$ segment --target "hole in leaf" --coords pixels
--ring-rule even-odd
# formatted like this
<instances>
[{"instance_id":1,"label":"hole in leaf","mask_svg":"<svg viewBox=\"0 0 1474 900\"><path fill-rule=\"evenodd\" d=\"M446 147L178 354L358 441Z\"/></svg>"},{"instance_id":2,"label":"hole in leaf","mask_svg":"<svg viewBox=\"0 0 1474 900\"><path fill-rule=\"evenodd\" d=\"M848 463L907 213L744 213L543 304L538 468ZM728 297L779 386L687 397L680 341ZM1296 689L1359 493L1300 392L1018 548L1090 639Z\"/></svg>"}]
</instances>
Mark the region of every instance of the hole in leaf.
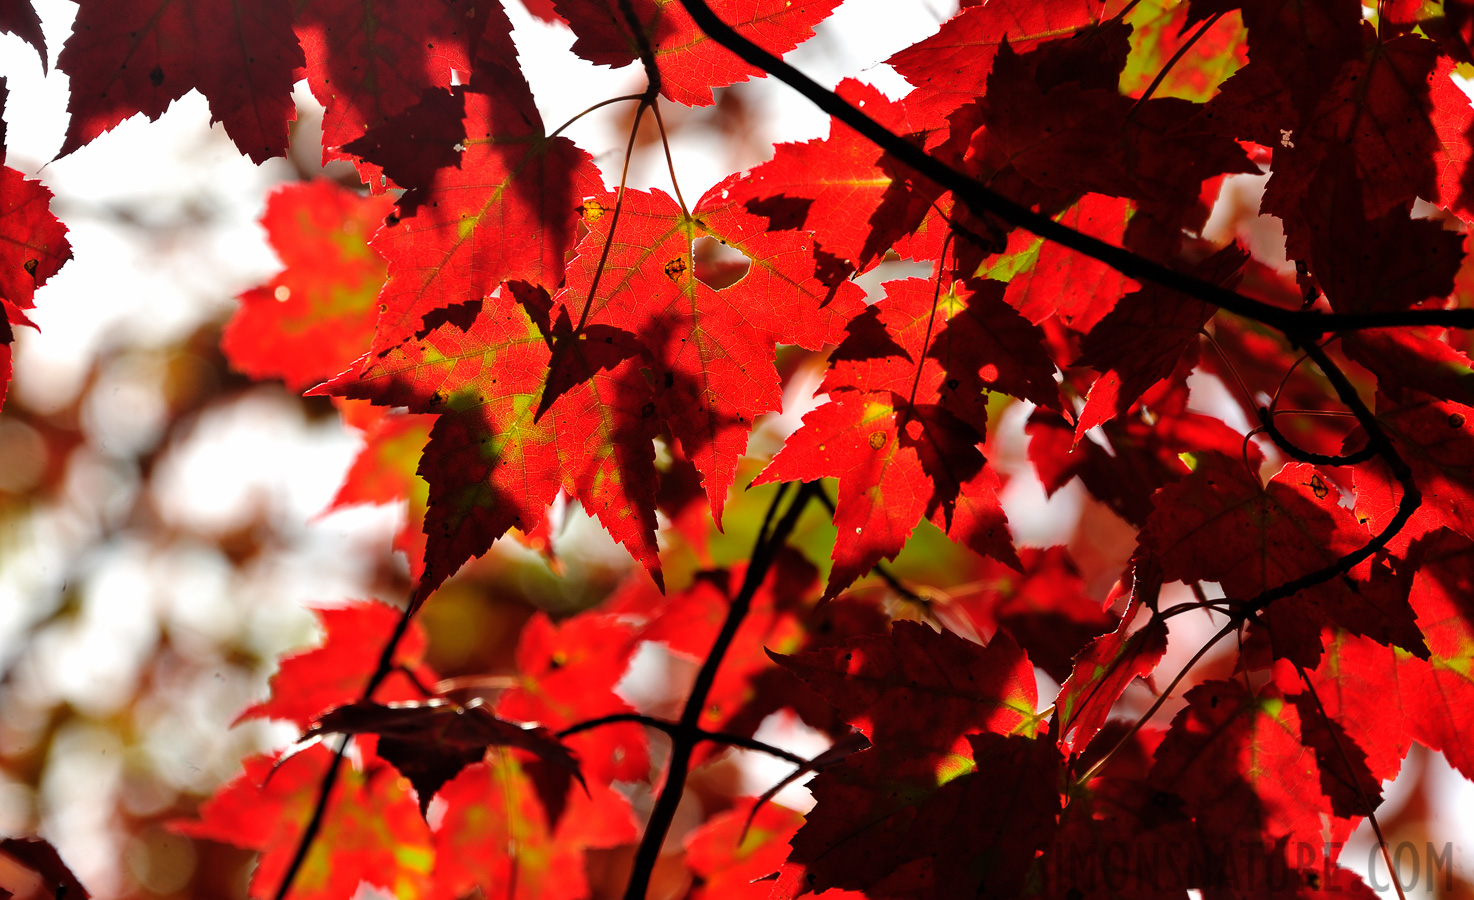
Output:
<instances>
[{"instance_id":1,"label":"hole in leaf","mask_svg":"<svg viewBox=\"0 0 1474 900\"><path fill-rule=\"evenodd\" d=\"M751 260L742 252L711 237L696 238L694 249L695 275L701 282L715 289L726 288L741 280L751 267Z\"/></svg>"}]
</instances>

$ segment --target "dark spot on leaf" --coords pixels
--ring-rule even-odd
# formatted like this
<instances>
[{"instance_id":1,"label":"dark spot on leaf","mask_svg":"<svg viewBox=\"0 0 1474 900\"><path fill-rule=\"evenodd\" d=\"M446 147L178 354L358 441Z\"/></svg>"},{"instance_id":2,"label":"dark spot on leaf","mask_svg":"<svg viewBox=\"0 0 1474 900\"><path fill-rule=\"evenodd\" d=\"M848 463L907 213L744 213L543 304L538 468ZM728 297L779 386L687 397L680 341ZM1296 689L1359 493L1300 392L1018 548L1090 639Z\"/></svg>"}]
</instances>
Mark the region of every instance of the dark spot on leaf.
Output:
<instances>
[{"instance_id":1,"label":"dark spot on leaf","mask_svg":"<svg viewBox=\"0 0 1474 900\"><path fill-rule=\"evenodd\" d=\"M593 199L586 200L574 210L576 213L587 222L592 222L596 221L603 216L605 209L599 201Z\"/></svg>"},{"instance_id":2,"label":"dark spot on leaf","mask_svg":"<svg viewBox=\"0 0 1474 900\"><path fill-rule=\"evenodd\" d=\"M1329 491L1328 487L1319 475L1313 475L1311 479L1307 484L1311 488L1317 499L1325 499Z\"/></svg>"},{"instance_id":3,"label":"dark spot on leaf","mask_svg":"<svg viewBox=\"0 0 1474 900\"><path fill-rule=\"evenodd\" d=\"M1463 414L1457 413L1451 413L1448 418L1448 423L1451 428L1460 428L1464 426L1466 418Z\"/></svg>"},{"instance_id":4,"label":"dark spot on leaf","mask_svg":"<svg viewBox=\"0 0 1474 900\"><path fill-rule=\"evenodd\" d=\"M869 444L873 450L880 450L885 445L887 438L886 434L882 431L874 431L869 436Z\"/></svg>"},{"instance_id":5,"label":"dark spot on leaf","mask_svg":"<svg viewBox=\"0 0 1474 900\"><path fill-rule=\"evenodd\" d=\"M642 407L641 414L643 418L648 418L654 415L655 411L655 404L652 402L648 402Z\"/></svg>"},{"instance_id":6,"label":"dark spot on leaf","mask_svg":"<svg viewBox=\"0 0 1474 900\"><path fill-rule=\"evenodd\" d=\"M39 265L39 260L35 258L27 259L23 265L26 272L34 279Z\"/></svg>"},{"instance_id":7,"label":"dark spot on leaf","mask_svg":"<svg viewBox=\"0 0 1474 900\"><path fill-rule=\"evenodd\" d=\"M953 378L948 380L946 384L948 388L954 390L958 388L960 383L958 379Z\"/></svg>"},{"instance_id":8,"label":"dark spot on leaf","mask_svg":"<svg viewBox=\"0 0 1474 900\"><path fill-rule=\"evenodd\" d=\"M673 281L678 281L681 276L687 271L687 265L684 258L678 257L670 260L665 264L664 269L665 274Z\"/></svg>"},{"instance_id":9,"label":"dark spot on leaf","mask_svg":"<svg viewBox=\"0 0 1474 900\"><path fill-rule=\"evenodd\" d=\"M393 227L399 223L400 219L397 213L392 212L385 217L384 223L386 227Z\"/></svg>"},{"instance_id":10,"label":"dark spot on leaf","mask_svg":"<svg viewBox=\"0 0 1474 900\"><path fill-rule=\"evenodd\" d=\"M164 73L160 65L156 65L149 74L149 79L152 85L157 88L164 82Z\"/></svg>"}]
</instances>

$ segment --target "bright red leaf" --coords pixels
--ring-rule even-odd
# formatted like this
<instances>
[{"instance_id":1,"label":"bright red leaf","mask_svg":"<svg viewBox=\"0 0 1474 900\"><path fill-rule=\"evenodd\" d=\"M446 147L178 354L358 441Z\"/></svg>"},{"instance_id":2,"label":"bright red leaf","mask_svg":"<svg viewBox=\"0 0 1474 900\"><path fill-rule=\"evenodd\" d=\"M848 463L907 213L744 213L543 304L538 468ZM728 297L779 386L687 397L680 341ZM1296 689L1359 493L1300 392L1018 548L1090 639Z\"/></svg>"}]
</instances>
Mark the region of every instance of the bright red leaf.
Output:
<instances>
[{"instance_id":1,"label":"bright red leaf","mask_svg":"<svg viewBox=\"0 0 1474 900\"><path fill-rule=\"evenodd\" d=\"M714 101L712 89L743 82L764 73L737 58L702 32L679 3L656 0L635 0L629 5L640 23L661 73L662 95L687 106L708 105ZM749 39L775 54L783 55L813 35L812 27L827 18L841 0L714 0L709 4L720 18ZM579 38L571 49L582 58L600 65L620 67L641 59L641 44L623 14L621 3L630 0L553 0L553 7Z\"/></svg>"},{"instance_id":2,"label":"bright red leaf","mask_svg":"<svg viewBox=\"0 0 1474 900\"><path fill-rule=\"evenodd\" d=\"M353 895L363 881L404 900L429 897L434 854L430 832L402 778L390 765L368 753L363 764L344 764L331 806L293 884L293 896L315 900L336 900ZM321 743L285 761L275 770L273 757L260 756L247 760L245 772L217 792L201 809L199 821L176 820L171 827L179 833L263 851L249 884L252 897L274 896L295 855L299 837L316 804L319 783L333 753Z\"/></svg>"},{"instance_id":3,"label":"bright red leaf","mask_svg":"<svg viewBox=\"0 0 1474 900\"><path fill-rule=\"evenodd\" d=\"M271 697L246 709L237 719L264 718L290 721L306 730L319 715L332 707L359 700L387 642L402 613L381 603L368 601L341 608L324 608L315 611L324 631L322 646L285 656L271 681ZM422 683L433 684L437 677L421 664L427 641L419 624L413 622L395 652L395 662L413 672ZM422 694L403 672L392 672L373 697L382 702L424 698Z\"/></svg>"},{"instance_id":4,"label":"bright red leaf","mask_svg":"<svg viewBox=\"0 0 1474 900\"><path fill-rule=\"evenodd\" d=\"M761 219L740 208L725 182L711 188L688 214L663 192L625 191L619 223L612 227L612 196L584 202L585 218L590 228L569 268L566 287L555 297L570 321L617 328L636 335L653 359L654 410L665 422L701 475L717 525L755 417L780 408L781 384L773 364L776 343L788 343L816 350L841 339L845 322L862 308L861 291L850 282L827 287L814 277L813 241L806 233L766 232ZM743 253L752 262L746 275L732 286L717 290L697 278L693 242L708 235ZM609 227L617 228L606 260L599 266Z\"/></svg>"},{"instance_id":5,"label":"bright red leaf","mask_svg":"<svg viewBox=\"0 0 1474 900\"><path fill-rule=\"evenodd\" d=\"M256 379L279 377L294 391L302 391L343 371L369 349L377 316L376 300L385 276L385 266L367 243L393 205L387 198L365 198L325 180L283 186L271 195L261 220L271 244L286 268L270 282L241 294L241 306L224 330L220 344L234 368Z\"/></svg>"}]
</instances>

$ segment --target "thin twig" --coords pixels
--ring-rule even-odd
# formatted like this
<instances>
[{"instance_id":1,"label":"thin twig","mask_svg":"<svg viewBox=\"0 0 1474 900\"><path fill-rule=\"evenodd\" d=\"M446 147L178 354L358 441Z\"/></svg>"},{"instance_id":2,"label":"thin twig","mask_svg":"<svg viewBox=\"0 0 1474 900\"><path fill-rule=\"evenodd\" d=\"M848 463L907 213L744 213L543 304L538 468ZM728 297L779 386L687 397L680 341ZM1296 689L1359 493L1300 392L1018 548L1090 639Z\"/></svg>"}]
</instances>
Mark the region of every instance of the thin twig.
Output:
<instances>
[{"instance_id":1,"label":"thin twig","mask_svg":"<svg viewBox=\"0 0 1474 900\"><path fill-rule=\"evenodd\" d=\"M337 748L334 758L322 778L313 811L298 841L298 845L275 896L275 900L285 900L321 828L349 741L345 735ZM406 633L416 607L412 596L407 603L392 634L384 646L379 661L362 694L361 701L369 701L377 688L394 669L393 659L399 643Z\"/></svg>"},{"instance_id":2,"label":"thin twig","mask_svg":"<svg viewBox=\"0 0 1474 900\"><path fill-rule=\"evenodd\" d=\"M775 497L753 550L740 591L730 604L725 621L697 675L672 738L673 745L665 779L637 851L624 900L645 900L651 876L683 793L692 752L704 736L698 725L721 664L747 613L752 599L808 502L816 494L816 483L806 483L797 493L784 516L764 535L783 495L781 490Z\"/></svg>"}]
</instances>

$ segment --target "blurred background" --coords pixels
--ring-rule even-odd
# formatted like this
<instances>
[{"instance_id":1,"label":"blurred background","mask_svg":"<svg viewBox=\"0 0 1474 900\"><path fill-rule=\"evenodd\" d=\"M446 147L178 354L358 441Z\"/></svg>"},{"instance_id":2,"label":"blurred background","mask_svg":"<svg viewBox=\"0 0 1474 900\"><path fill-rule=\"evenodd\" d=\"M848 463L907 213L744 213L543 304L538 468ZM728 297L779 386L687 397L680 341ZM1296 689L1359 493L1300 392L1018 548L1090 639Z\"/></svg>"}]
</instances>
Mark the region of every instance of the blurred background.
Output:
<instances>
[{"instance_id":1,"label":"blurred background","mask_svg":"<svg viewBox=\"0 0 1474 900\"><path fill-rule=\"evenodd\" d=\"M392 548L404 504L327 510L363 439L329 403L233 373L218 346L238 293L269 279L280 267L256 221L275 186L320 176L357 186L351 167L319 166L321 109L300 85L292 155L257 167L240 155L193 92L153 123L134 118L65 159L52 162L66 126L67 79L12 35L0 35L0 72L9 87L7 165L44 182L56 195L52 210L68 227L75 258L37 295L36 331L18 330L14 379L0 417L0 834L49 837L96 897L244 897L251 854L165 829L240 770L242 756L287 743L296 736L289 726L231 722L265 692L278 655L316 640L314 608L372 596L396 603L409 591L408 567ZM447 676L504 667L518 628L534 610L571 611L612 591L629 566L626 554L575 508L558 512L553 561L508 539L450 584L425 611L432 666ZM824 136L828 119L772 83L726 88L709 109L664 108L683 193L693 198L727 174L770 157L772 143ZM1018 541L1037 546L1067 543L1093 594L1104 595L1133 547L1132 529L1073 483L1047 500L1025 458L1024 403L999 410L995 464L1008 480L1003 499ZM953 10L945 0L850 0L790 59L826 85L857 76L898 97L905 83L878 60L932 32ZM509 4L525 66L550 129L598 100L644 87L635 67L611 74L570 55L572 35ZM1454 811L1474 809L1474 788L1417 747L1381 814L1391 841L1453 840L1461 869L1474 842ZM762 422L749 452L768 457L811 405L823 361L796 361L783 414ZM942 591L976 577L976 564L925 536L895 568ZM630 111L617 106L580 120L566 133L617 177ZM1263 242L1265 223L1253 220L1262 179L1235 180L1216 228ZM743 557L762 502L734 504L725 537L712 535L715 561ZM630 186L671 188L656 134L638 140ZM37 0L52 63L66 38L76 7L63 0ZM1176 617L1171 667L1217 626L1207 618ZM1206 374L1194 382L1194 404L1224 415L1221 384ZM822 561L833 532L816 522L801 537ZM1371 843L1363 828L1344 863L1365 873ZM886 263L865 285L926 272L904 263ZM776 726L771 739L804 740ZM742 777L769 777L753 763Z\"/></svg>"}]
</instances>

